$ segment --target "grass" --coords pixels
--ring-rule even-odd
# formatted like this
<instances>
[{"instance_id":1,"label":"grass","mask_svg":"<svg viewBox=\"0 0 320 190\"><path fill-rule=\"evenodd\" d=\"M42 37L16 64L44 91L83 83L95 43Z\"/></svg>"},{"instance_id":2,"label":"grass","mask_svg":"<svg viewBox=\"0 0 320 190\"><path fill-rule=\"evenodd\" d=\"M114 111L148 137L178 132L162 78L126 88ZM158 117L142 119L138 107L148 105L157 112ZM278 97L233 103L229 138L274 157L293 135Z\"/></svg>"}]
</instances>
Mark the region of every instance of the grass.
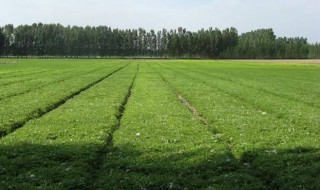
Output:
<instances>
[{"instance_id":1,"label":"grass","mask_svg":"<svg viewBox=\"0 0 320 190\"><path fill-rule=\"evenodd\" d=\"M320 153L320 106L320 65L293 63L264 63L225 61L203 61L175 60L169 61L147 60L10 60L10 64L0 64L0 92L4 98L0 100L0 128L3 136L0 140L0 188L5 189L319 189Z\"/></svg>"},{"instance_id":2,"label":"grass","mask_svg":"<svg viewBox=\"0 0 320 190\"><path fill-rule=\"evenodd\" d=\"M69 99L75 96L90 87L97 82L127 65L129 63L109 63L111 64L106 64L101 69L101 66L92 70L87 64L85 68L78 68L79 71L91 69L89 71L85 71L72 73L73 77L67 77L64 75L70 75L69 72L60 74L62 79L55 82L48 82L50 76L39 79L44 85L38 86L31 82L33 81L26 82L29 84L20 84L22 88L28 87L29 89L23 92L18 88L10 88L14 85L8 85L0 91L5 93L9 91L16 94L1 100L0 105L0 114L1 118L0 123L0 136L3 136L22 126L31 119L39 117L64 103ZM56 66L59 70L59 65Z\"/></svg>"},{"instance_id":3,"label":"grass","mask_svg":"<svg viewBox=\"0 0 320 190\"><path fill-rule=\"evenodd\" d=\"M108 135L118 123L117 117L122 102L125 98L132 79L135 72L135 67L133 64L128 67L118 72L69 101L60 107L38 119L30 121L20 129L9 135L4 138L1 143L1 164L0 168L2 168L0 180L5 188L20 189L68 189L89 188L94 168L99 165L99 152L103 152Z\"/></svg>"}]
</instances>

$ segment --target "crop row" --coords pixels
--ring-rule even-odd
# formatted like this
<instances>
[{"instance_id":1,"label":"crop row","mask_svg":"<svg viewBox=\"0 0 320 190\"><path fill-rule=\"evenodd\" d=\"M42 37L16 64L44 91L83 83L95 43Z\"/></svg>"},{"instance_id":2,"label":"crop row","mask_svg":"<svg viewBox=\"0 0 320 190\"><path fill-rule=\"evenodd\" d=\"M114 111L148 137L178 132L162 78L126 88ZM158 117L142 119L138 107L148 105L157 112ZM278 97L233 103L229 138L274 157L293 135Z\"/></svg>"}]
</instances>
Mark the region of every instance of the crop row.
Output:
<instances>
[{"instance_id":1,"label":"crop row","mask_svg":"<svg viewBox=\"0 0 320 190\"><path fill-rule=\"evenodd\" d=\"M276 96L273 94L268 94L258 89L245 87L233 82L228 81L219 79L214 77L210 77L196 73L192 72L185 72L175 71L204 84L208 86L219 90L242 101L252 105L263 112L274 115L278 118L292 121L296 126L300 127L320 123L319 108L317 107L309 106L291 99L289 99L282 97Z\"/></svg>"},{"instance_id":2,"label":"crop row","mask_svg":"<svg viewBox=\"0 0 320 190\"><path fill-rule=\"evenodd\" d=\"M42 69L36 68L34 69L30 69L16 70L4 72L1 72L1 76L0 77L1 81L5 81L14 79L18 80L20 78L29 77L30 75L44 73L50 71L49 69Z\"/></svg>"},{"instance_id":3,"label":"crop row","mask_svg":"<svg viewBox=\"0 0 320 190\"><path fill-rule=\"evenodd\" d=\"M25 93L26 93L35 89L41 88L48 85L66 80L72 77L77 77L82 75L88 73L113 65L112 62L100 64L99 63L90 63L90 66L86 61L83 65L80 61L79 65L65 64L69 67L63 66L65 67L61 67L55 63L49 67L48 63L43 63L43 68L38 69L43 72L37 74L31 73L25 76L17 75L11 78L8 76L0 80L0 84L2 83L6 84L1 86L0 95L0 100ZM33 63L29 63L30 67L35 65ZM12 79L20 79L16 81L12 81Z\"/></svg>"},{"instance_id":4,"label":"crop row","mask_svg":"<svg viewBox=\"0 0 320 190\"><path fill-rule=\"evenodd\" d=\"M317 66L261 64L201 61L136 61L130 64L126 61L115 60L106 65L95 62L90 68L85 62L79 61L81 66L74 68L79 72L90 72L80 76L36 89L24 94L0 101L0 129L11 128L2 134L11 133L0 139L0 189L320 189L319 170L320 142L319 135L320 111L317 105L319 93L318 82ZM70 70L73 63L63 64L45 65L49 69L64 67ZM24 125L19 129L13 132L16 127ZM18 66L10 65L13 70Z\"/></svg>"},{"instance_id":5,"label":"crop row","mask_svg":"<svg viewBox=\"0 0 320 190\"><path fill-rule=\"evenodd\" d=\"M44 69L37 72L31 72L26 75L27 76L19 75L14 75L4 76L1 78L0 85L1 87L5 86L22 82L24 82L32 80L38 77L50 75L50 74L55 72L54 70L50 70Z\"/></svg>"},{"instance_id":6,"label":"crop row","mask_svg":"<svg viewBox=\"0 0 320 190\"><path fill-rule=\"evenodd\" d=\"M201 63L187 64L180 64L174 65L174 68L182 71L191 72L200 76L204 75L208 78L217 79L231 82L246 88L256 89L264 93L273 95L314 106L318 106L320 102L319 99L320 88L319 79L319 69L315 66L288 66L284 67L280 64L272 65L243 64L240 65L235 63L227 64L225 62L213 64L207 64L199 62ZM172 67L172 64L164 64L164 65Z\"/></svg>"},{"instance_id":7,"label":"crop row","mask_svg":"<svg viewBox=\"0 0 320 190\"><path fill-rule=\"evenodd\" d=\"M185 105L181 103L178 97L153 69L149 68L146 64L141 64L140 71L135 83L132 95L126 107L125 113L121 121L120 129L115 132L113 139L113 146L103 160L103 165L94 186L97 189L104 187L111 189L205 189L209 188L218 189L264 189L263 184L256 178L250 175L237 159L231 154L224 143L215 142L215 134L209 131L203 123L191 113Z\"/></svg>"},{"instance_id":8,"label":"crop row","mask_svg":"<svg viewBox=\"0 0 320 190\"><path fill-rule=\"evenodd\" d=\"M176 91L187 99L209 123L208 128L216 133L215 138L217 142L224 142L236 158L255 176L263 182L268 188L293 189L299 185L299 189L308 188L312 189L320 186L318 182L320 179L315 174L320 168L319 163L315 160L320 156L319 147L319 132L318 128L319 120L319 109L310 107L295 101L286 100L251 88L247 88L230 82L206 75L200 75L195 72L170 68L157 64L153 65L175 89Z\"/></svg>"},{"instance_id":9,"label":"crop row","mask_svg":"<svg viewBox=\"0 0 320 190\"><path fill-rule=\"evenodd\" d=\"M124 67L127 63L116 63L110 67L108 66L99 70L92 72L76 77L71 78L67 80L56 83L37 89L35 89L27 93L23 94L7 99L0 101L0 133L2 136L7 134L20 127L29 120L33 118L36 118L59 106L67 100L71 98L85 90L93 84L108 76L114 72Z\"/></svg>"},{"instance_id":10,"label":"crop row","mask_svg":"<svg viewBox=\"0 0 320 190\"><path fill-rule=\"evenodd\" d=\"M119 124L119 116L123 107L123 102L127 98L136 70L136 64L132 64L127 67L119 71L98 83L67 102L58 108L38 119L33 120L29 122L22 128L5 137L0 140L0 187L6 189L89 189L92 185L96 171L100 164L100 156L105 151L107 142L109 135Z\"/></svg>"},{"instance_id":11,"label":"crop row","mask_svg":"<svg viewBox=\"0 0 320 190\"><path fill-rule=\"evenodd\" d=\"M18 83L13 84L3 87L1 87L0 96L0 101L6 99L21 95L30 92L34 90L38 90L41 88L49 86L53 84L55 84L60 83L73 78L79 78L79 76L87 75L88 74L93 73L102 69L106 69L106 66L99 68L82 70L78 69L78 70L62 72L58 72L57 74L51 75L46 75L45 77L33 78L34 79L29 81L25 81ZM112 65L108 65L107 67L112 67Z\"/></svg>"}]
</instances>

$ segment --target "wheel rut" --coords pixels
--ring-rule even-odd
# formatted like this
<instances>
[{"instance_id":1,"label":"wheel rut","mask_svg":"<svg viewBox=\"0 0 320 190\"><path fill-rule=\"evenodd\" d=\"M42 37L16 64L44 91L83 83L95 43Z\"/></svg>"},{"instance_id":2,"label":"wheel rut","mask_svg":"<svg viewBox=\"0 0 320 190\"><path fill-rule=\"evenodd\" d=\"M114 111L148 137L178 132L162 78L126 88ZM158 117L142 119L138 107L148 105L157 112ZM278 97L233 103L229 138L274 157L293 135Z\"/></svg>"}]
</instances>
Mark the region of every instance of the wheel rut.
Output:
<instances>
[{"instance_id":1,"label":"wheel rut","mask_svg":"<svg viewBox=\"0 0 320 190\"><path fill-rule=\"evenodd\" d=\"M155 69L148 64L148 66L152 68L153 69L155 73L157 73L168 86L172 91L187 108L199 121L206 126L206 129L212 133L214 135L221 135L222 133L217 130L211 130L209 126L211 125L206 118L199 113L198 112L195 106L192 105L188 100L178 93L174 86L159 72L155 70ZM267 188L269 184L262 177L255 174L256 173L252 171L252 169L247 167L242 160L239 160L235 155L232 146L231 142L225 139L221 139L221 144L222 142L228 152L229 152L231 157L237 160L238 160L239 168L241 168L246 173L256 179L260 181L260 183L264 185Z\"/></svg>"},{"instance_id":2,"label":"wheel rut","mask_svg":"<svg viewBox=\"0 0 320 190\"><path fill-rule=\"evenodd\" d=\"M185 77L195 81L200 82L204 85L215 90L223 93L226 94L236 100L239 100L243 104L252 108L258 111L263 110L267 111L267 113L271 114L275 119L280 120L284 122L291 123L291 124L296 122L298 121L293 120L289 120L285 118L280 114L276 112L272 109L266 109L252 102L251 102L244 97L239 96L235 94L228 92L225 90L216 86L209 84L205 81L194 77L179 71L167 67L165 68L180 75L184 75Z\"/></svg>"},{"instance_id":3,"label":"wheel rut","mask_svg":"<svg viewBox=\"0 0 320 190\"><path fill-rule=\"evenodd\" d=\"M158 72L153 68L149 65L147 65L151 68L157 73L166 84L183 104L185 105L192 114L195 117L199 120L205 125L208 125L208 120L201 115L193 105L184 97L180 94L178 92L169 82L162 74Z\"/></svg>"}]
</instances>

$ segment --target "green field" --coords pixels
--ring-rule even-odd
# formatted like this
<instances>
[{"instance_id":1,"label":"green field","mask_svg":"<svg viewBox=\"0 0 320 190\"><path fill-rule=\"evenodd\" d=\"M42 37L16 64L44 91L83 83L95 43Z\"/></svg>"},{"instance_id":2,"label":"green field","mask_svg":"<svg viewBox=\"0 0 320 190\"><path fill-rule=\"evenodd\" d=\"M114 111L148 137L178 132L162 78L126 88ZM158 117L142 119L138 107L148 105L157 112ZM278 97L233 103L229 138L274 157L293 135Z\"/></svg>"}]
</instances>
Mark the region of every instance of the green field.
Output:
<instances>
[{"instance_id":1,"label":"green field","mask_svg":"<svg viewBox=\"0 0 320 190\"><path fill-rule=\"evenodd\" d=\"M271 189L320 189L320 65L295 62L254 62L186 60L119 60L13 59L0 59L0 189Z\"/></svg>"}]
</instances>

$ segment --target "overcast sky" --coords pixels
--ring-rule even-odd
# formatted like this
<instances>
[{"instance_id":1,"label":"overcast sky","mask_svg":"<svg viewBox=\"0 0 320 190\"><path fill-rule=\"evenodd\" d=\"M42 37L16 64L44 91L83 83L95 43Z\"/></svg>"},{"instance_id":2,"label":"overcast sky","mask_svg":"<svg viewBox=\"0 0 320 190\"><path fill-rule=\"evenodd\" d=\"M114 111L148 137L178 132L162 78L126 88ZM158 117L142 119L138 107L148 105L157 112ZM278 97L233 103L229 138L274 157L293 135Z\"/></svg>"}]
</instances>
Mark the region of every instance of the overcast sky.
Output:
<instances>
[{"instance_id":1,"label":"overcast sky","mask_svg":"<svg viewBox=\"0 0 320 190\"><path fill-rule=\"evenodd\" d=\"M43 23L59 23L65 25L93 26L104 25L110 26L114 28L135 28L142 27L146 29L163 29L161 28L173 29L181 26L193 31L203 28L214 27L221 29L228 27L234 27L238 29L239 33L245 32L260 28L273 28L277 36L284 36L293 37L300 36L307 37L310 43L320 42L320 0L0 0L0 26L10 23L16 25L22 24Z\"/></svg>"}]
</instances>

